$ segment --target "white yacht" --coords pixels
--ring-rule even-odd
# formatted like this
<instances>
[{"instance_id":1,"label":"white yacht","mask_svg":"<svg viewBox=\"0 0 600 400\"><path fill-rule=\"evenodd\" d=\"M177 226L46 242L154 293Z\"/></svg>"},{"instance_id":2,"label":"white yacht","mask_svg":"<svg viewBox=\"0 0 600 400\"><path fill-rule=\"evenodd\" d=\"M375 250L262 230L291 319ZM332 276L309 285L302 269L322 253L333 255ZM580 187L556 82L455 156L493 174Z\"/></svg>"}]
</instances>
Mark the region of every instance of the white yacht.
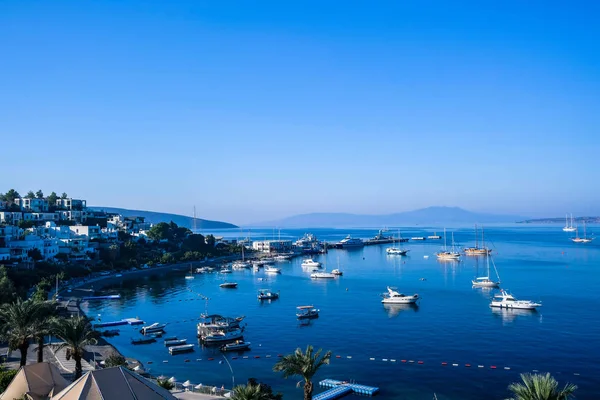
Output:
<instances>
[{"instance_id":1,"label":"white yacht","mask_svg":"<svg viewBox=\"0 0 600 400\"><path fill-rule=\"evenodd\" d=\"M311 268L319 268L321 267L321 263L309 258L309 259L304 259L301 265L302 267Z\"/></svg>"},{"instance_id":2,"label":"white yacht","mask_svg":"<svg viewBox=\"0 0 600 400\"><path fill-rule=\"evenodd\" d=\"M237 261L232 264L232 269L235 270L242 270L247 269L251 267L251 265L249 262L241 261Z\"/></svg>"},{"instance_id":3,"label":"white yacht","mask_svg":"<svg viewBox=\"0 0 600 400\"><path fill-rule=\"evenodd\" d=\"M390 255L398 255L405 256L409 250L402 249L394 247L391 247L386 249L386 253Z\"/></svg>"},{"instance_id":4,"label":"white yacht","mask_svg":"<svg viewBox=\"0 0 600 400\"><path fill-rule=\"evenodd\" d=\"M487 276L479 277L475 278L475 280L472 280L472 285L475 287L499 287L500 283L500 279L495 265L492 259L492 263L496 272L497 281L492 280L490 277L490 264L491 254L487 258Z\"/></svg>"},{"instance_id":5,"label":"white yacht","mask_svg":"<svg viewBox=\"0 0 600 400\"><path fill-rule=\"evenodd\" d=\"M452 249L450 252L447 248L446 241L446 233L444 229L444 249L436 254L437 258L441 260L459 260L460 258L460 253L455 250L454 240L453 233L452 236Z\"/></svg>"},{"instance_id":6,"label":"white yacht","mask_svg":"<svg viewBox=\"0 0 600 400\"><path fill-rule=\"evenodd\" d=\"M588 238L587 236L586 229L586 225L584 220L584 237L582 238L580 238L578 234L578 230L576 227L576 237L570 239L575 243L589 243L594 239L592 238Z\"/></svg>"},{"instance_id":7,"label":"white yacht","mask_svg":"<svg viewBox=\"0 0 600 400\"><path fill-rule=\"evenodd\" d=\"M574 232L576 231L576 227L573 226L573 217L571 213L570 225L569 222L567 213L565 217L566 221L565 226L562 230L566 232Z\"/></svg>"},{"instance_id":8,"label":"white yacht","mask_svg":"<svg viewBox=\"0 0 600 400\"><path fill-rule=\"evenodd\" d=\"M221 275L222 274L227 274L232 273L232 269L228 267L225 267L220 270Z\"/></svg>"},{"instance_id":9,"label":"white yacht","mask_svg":"<svg viewBox=\"0 0 600 400\"><path fill-rule=\"evenodd\" d=\"M336 275L332 273L324 271L320 272L315 272L311 273L310 277L313 279L332 279L336 277Z\"/></svg>"},{"instance_id":10,"label":"white yacht","mask_svg":"<svg viewBox=\"0 0 600 400\"><path fill-rule=\"evenodd\" d=\"M258 292L257 296L258 300L274 300L279 298L279 294L278 292L274 292L269 289L260 289Z\"/></svg>"},{"instance_id":11,"label":"white yacht","mask_svg":"<svg viewBox=\"0 0 600 400\"><path fill-rule=\"evenodd\" d=\"M505 290L501 289L501 293L494 296L491 302L490 306L493 307L512 309L520 309L533 310L537 308L542 306L542 304L527 300L517 300L514 296L510 294Z\"/></svg>"},{"instance_id":12,"label":"white yacht","mask_svg":"<svg viewBox=\"0 0 600 400\"><path fill-rule=\"evenodd\" d=\"M155 323L151 324L152 325L142 327L140 331L141 333L145 335L151 333L162 332L166 326L166 324Z\"/></svg>"},{"instance_id":13,"label":"white yacht","mask_svg":"<svg viewBox=\"0 0 600 400\"><path fill-rule=\"evenodd\" d=\"M349 234L348 236L336 244L342 248L343 248L361 247L365 245L362 239L358 238L352 238Z\"/></svg>"},{"instance_id":14,"label":"white yacht","mask_svg":"<svg viewBox=\"0 0 600 400\"><path fill-rule=\"evenodd\" d=\"M270 266L266 266L264 269L264 272L267 273L273 273L277 274L281 273L281 269L279 268L274 267Z\"/></svg>"},{"instance_id":15,"label":"white yacht","mask_svg":"<svg viewBox=\"0 0 600 400\"><path fill-rule=\"evenodd\" d=\"M342 276L343 274L344 273L340 270L338 269L334 269L331 271L331 275L332 274L336 276Z\"/></svg>"},{"instance_id":16,"label":"white yacht","mask_svg":"<svg viewBox=\"0 0 600 400\"><path fill-rule=\"evenodd\" d=\"M382 295L383 298L382 303L387 304L411 304L416 303L419 299L419 295L415 294L411 296L409 295L405 295L399 292L394 288L387 286L387 292Z\"/></svg>"},{"instance_id":17,"label":"white yacht","mask_svg":"<svg viewBox=\"0 0 600 400\"><path fill-rule=\"evenodd\" d=\"M290 255L285 254L281 254L276 256L275 255L274 260L277 262L282 262L289 261L291 257Z\"/></svg>"}]
</instances>

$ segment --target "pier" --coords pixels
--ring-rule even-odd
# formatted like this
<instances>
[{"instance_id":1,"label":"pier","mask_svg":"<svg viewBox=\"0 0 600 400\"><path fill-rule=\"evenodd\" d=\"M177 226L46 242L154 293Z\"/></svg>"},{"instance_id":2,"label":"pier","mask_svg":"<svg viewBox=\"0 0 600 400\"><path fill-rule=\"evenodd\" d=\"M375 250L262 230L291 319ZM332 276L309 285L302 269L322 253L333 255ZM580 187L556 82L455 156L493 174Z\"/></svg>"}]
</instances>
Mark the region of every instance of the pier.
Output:
<instances>
[{"instance_id":1,"label":"pier","mask_svg":"<svg viewBox=\"0 0 600 400\"><path fill-rule=\"evenodd\" d=\"M114 300L119 299L121 298L120 294L118 294L116 295L94 296L84 297L83 296L82 301L86 301L105 300Z\"/></svg>"},{"instance_id":2,"label":"pier","mask_svg":"<svg viewBox=\"0 0 600 400\"><path fill-rule=\"evenodd\" d=\"M139 325L144 323L144 321L136 318L126 318L128 319L123 319L118 321L114 321L94 324L94 328L110 327L114 326L129 325Z\"/></svg>"},{"instance_id":3,"label":"pier","mask_svg":"<svg viewBox=\"0 0 600 400\"><path fill-rule=\"evenodd\" d=\"M319 385L330 389L317 395L313 396L313 400L331 400L340 398L348 394L353 393L369 396L373 396L379 392L379 388L375 387L331 379L326 379L319 382Z\"/></svg>"}]
</instances>

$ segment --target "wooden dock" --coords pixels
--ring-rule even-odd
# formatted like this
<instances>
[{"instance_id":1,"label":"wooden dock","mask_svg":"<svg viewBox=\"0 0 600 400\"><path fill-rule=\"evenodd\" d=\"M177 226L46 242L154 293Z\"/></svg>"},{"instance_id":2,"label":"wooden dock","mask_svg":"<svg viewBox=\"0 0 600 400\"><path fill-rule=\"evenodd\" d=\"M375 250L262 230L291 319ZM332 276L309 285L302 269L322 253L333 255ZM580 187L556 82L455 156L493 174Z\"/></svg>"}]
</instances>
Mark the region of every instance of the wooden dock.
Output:
<instances>
[{"instance_id":1,"label":"wooden dock","mask_svg":"<svg viewBox=\"0 0 600 400\"><path fill-rule=\"evenodd\" d=\"M360 395L373 396L379 392L379 388L375 387L331 379L326 379L319 382L319 385L330 389L315 396L313 396L313 400L330 400L339 398L351 393L355 393Z\"/></svg>"}]
</instances>

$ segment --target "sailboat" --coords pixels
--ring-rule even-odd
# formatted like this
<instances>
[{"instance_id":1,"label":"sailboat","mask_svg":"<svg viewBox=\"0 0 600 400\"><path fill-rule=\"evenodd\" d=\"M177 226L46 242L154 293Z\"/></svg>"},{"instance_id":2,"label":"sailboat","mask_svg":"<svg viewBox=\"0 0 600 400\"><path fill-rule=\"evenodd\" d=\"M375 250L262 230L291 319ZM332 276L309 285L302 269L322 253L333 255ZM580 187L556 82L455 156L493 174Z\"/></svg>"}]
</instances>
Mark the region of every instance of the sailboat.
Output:
<instances>
[{"instance_id":1,"label":"sailboat","mask_svg":"<svg viewBox=\"0 0 600 400\"><path fill-rule=\"evenodd\" d=\"M390 255L398 255L405 256L409 250L405 250L398 247L393 247L395 246L386 249L386 253ZM400 239L400 233L398 230L398 236ZM394 237L393 241L394 243L396 239Z\"/></svg>"},{"instance_id":2,"label":"sailboat","mask_svg":"<svg viewBox=\"0 0 600 400\"><path fill-rule=\"evenodd\" d=\"M194 274L193 276L192 266L190 263L190 271L189 275L187 275L186 274L185 279L192 280L190 279L195 279Z\"/></svg>"},{"instance_id":3,"label":"sailboat","mask_svg":"<svg viewBox=\"0 0 600 400\"><path fill-rule=\"evenodd\" d=\"M437 258L440 260L459 260L460 258L460 253L455 251L455 246L453 234L452 232L452 251L448 251L447 247L446 236L446 231L444 228L444 250L437 253L436 254Z\"/></svg>"},{"instance_id":4,"label":"sailboat","mask_svg":"<svg viewBox=\"0 0 600 400\"><path fill-rule=\"evenodd\" d=\"M475 242L476 240L475 247L473 247L465 248L464 251L466 255L488 255L491 253L491 249L486 248L485 246L483 228L481 229L482 233L482 247L479 247L477 232L477 225L475 225Z\"/></svg>"},{"instance_id":5,"label":"sailboat","mask_svg":"<svg viewBox=\"0 0 600 400\"><path fill-rule=\"evenodd\" d=\"M578 234L578 230L576 227L576 236L575 238L571 238L572 241L576 243L589 243L594 239L592 238L587 238L586 229L586 225L585 220L583 224L584 226L584 237L582 238L580 238Z\"/></svg>"},{"instance_id":6,"label":"sailboat","mask_svg":"<svg viewBox=\"0 0 600 400\"><path fill-rule=\"evenodd\" d=\"M245 261L244 248L244 244L242 244L241 248L241 252L242 258L240 262L240 260L236 261L232 264L232 269L237 270L241 270L249 268L252 266L250 263Z\"/></svg>"},{"instance_id":7,"label":"sailboat","mask_svg":"<svg viewBox=\"0 0 600 400\"><path fill-rule=\"evenodd\" d=\"M570 224L569 226L568 216L566 213L565 218L566 221L565 226L562 230L566 232L574 232L578 229L577 228L573 226L573 217L571 213L571 219Z\"/></svg>"},{"instance_id":8,"label":"sailboat","mask_svg":"<svg viewBox=\"0 0 600 400\"><path fill-rule=\"evenodd\" d=\"M472 285L475 287L499 287L500 283L500 279L495 265L492 259L492 263L498 279L497 281L493 281L490 277L490 263L491 255L488 255L487 260L487 276L481 277L476 277L475 280L472 280Z\"/></svg>"}]
</instances>

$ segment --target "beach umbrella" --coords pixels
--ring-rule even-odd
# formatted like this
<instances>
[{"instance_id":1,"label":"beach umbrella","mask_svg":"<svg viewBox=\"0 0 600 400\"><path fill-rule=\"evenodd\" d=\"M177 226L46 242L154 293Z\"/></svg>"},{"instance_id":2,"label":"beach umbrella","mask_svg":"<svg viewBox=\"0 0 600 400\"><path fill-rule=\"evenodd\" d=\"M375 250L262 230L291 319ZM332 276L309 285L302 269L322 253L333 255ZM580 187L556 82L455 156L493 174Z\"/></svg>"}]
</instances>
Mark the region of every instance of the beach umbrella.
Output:
<instances>
[{"instance_id":1,"label":"beach umbrella","mask_svg":"<svg viewBox=\"0 0 600 400\"><path fill-rule=\"evenodd\" d=\"M169 382L176 382L176 379L173 375L169 380Z\"/></svg>"},{"instance_id":2,"label":"beach umbrella","mask_svg":"<svg viewBox=\"0 0 600 400\"><path fill-rule=\"evenodd\" d=\"M189 380L185 381L182 385L183 387L187 387L192 386L190 381Z\"/></svg>"},{"instance_id":3,"label":"beach umbrella","mask_svg":"<svg viewBox=\"0 0 600 400\"><path fill-rule=\"evenodd\" d=\"M162 375L158 376L160 377L157 377L158 380L162 380L166 379L166 376Z\"/></svg>"},{"instance_id":4,"label":"beach umbrella","mask_svg":"<svg viewBox=\"0 0 600 400\"><path fill-rule=\"evenodd\" d=\"M142 365L139 365L133 368L134 371L139 371L144 369L140 366Z\"/></svg>"},{"instance_id":5,"label":"beach umbrella","mask_svg":"<svg viewBox=\"0 0 600 400\"><path fill-rule=\"evenodd\" d=\"M197 385L196 384L195 389L202 389L203 385L201 383Z\"/></svg>"}]
</instances>

